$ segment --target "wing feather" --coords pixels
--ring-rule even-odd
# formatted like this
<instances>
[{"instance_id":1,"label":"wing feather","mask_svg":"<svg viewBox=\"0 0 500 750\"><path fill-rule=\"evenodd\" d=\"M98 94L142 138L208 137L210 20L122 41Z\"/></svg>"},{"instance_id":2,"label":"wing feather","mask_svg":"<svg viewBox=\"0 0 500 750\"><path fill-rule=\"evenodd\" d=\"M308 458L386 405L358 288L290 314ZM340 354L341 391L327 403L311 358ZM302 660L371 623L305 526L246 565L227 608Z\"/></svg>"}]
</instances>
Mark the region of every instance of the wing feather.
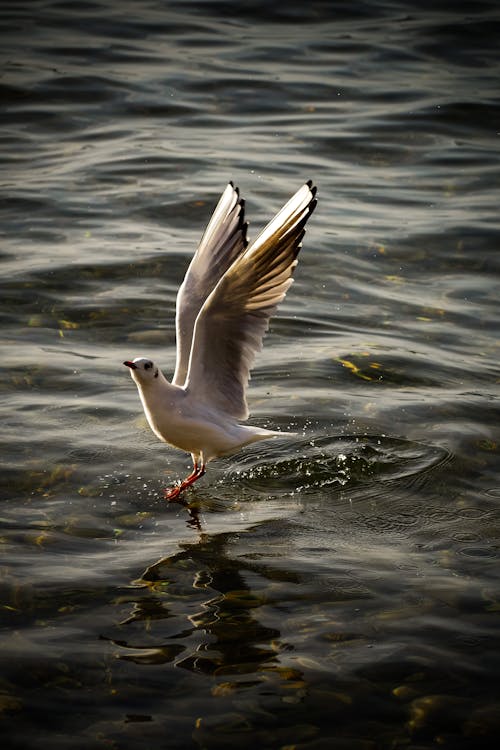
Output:
<instances>
[{"instance_id":1,"label":"wing feather","mask_svg":"<svg viewBox=\"0 0 500 750\"><path fill-rule=\"evenodd\" d=\"M185 387L204 403L237 419L247 419L246 388L256 353L262 348L262 339L268 328L271 315L284 297L293 280L292 275L305 231L305 225L316 205L316 189L309 181L294 195L249 247L236 258L220 279L202 306L195 323L189 367Z\"/></svg>"},{"instance_id":2,"label":"wing feather","mask_svg":"<svg viewBox=\"0 0 500 750\"><path fill-rule=\"evenodd\" d=\"M215 209L191 262L177 296L176 309L176 337L177 351L176 368L172 382L177 385L184 385L187 374L195 321L203 304L220 279L234 261L247 248L247 225L244 215L244 200L240 198L238 189L230 182L224 191Z\"/></svg>"}]
</instances>

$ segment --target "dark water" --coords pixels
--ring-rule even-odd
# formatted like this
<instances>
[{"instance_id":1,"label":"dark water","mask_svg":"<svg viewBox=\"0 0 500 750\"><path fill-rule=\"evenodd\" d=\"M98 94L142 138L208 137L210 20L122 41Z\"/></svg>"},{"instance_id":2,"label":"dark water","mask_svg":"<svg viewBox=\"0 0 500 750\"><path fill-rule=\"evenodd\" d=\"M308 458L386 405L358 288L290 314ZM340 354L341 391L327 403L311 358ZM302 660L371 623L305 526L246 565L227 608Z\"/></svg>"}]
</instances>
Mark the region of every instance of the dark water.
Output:
<instances>
[{"instance_id":1,"label":"dark water","mask_svg":"<svg viewBox=\"0 0 500 750\"><path fill-rule=\"evenodd\" d=\"M1 151L2 479L2 655L0 711L3 748L252 748L361 750L496 747L500 733L499 418L499 14L496 3L313 2L298 4L203 2L19 2L2 3ZM135 388L121 362L146 353L173 372L175 293L217 197L231 178L246 196L252 236L308 177L318 183L320 202L309 226L295 283L275 321L253 374L250 395L253 423L293 430L299 434L213 463L184 506L164 502L160 489L187 470L188 457L159 444L145 426Z\"/></svg>"}]
</instances>

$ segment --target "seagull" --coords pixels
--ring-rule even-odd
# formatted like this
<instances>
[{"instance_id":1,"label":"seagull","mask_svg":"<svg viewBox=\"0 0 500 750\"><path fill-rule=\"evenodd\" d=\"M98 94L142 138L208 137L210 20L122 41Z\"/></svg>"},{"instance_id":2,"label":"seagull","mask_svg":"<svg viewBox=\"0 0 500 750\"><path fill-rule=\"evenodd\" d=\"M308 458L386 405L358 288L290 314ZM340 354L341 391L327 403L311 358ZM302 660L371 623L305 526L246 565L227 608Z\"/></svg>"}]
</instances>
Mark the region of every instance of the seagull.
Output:
<instances>
[{"instance_id":1,"label":"seagull","mask_svg":"<svg viewBox=\"0 0 500 750\"><path fill-rule=\"evenodd\" d=\"M272 438L283 433L243 424L249 415L246 394L251 369L272 315L290 287L307 222L316 205L316 188L309 180L290 199L251 244L248 243L244 201L231 181L227 185L214 211L179 289L176 302L176 366L172 381L168 381L155 363L150 358L140 357L124 362L136 384L149 426L160 440L191 454L193 465L192 473L163 493L171 502L205 474L208 462L217 457L229 455L254 442Z\"/></svg>"}]
</instances>

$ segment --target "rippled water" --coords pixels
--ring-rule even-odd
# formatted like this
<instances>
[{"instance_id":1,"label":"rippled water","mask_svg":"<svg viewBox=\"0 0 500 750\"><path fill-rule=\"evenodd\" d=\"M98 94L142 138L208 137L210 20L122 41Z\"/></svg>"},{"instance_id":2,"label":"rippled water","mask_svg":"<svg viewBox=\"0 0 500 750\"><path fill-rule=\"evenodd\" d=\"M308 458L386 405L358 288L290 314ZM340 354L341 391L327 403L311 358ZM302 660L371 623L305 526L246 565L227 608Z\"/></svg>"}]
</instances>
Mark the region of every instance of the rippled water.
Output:
<instances>
[{"instance_id":1,"label":"rippled water","mask_svg":"<svg viewBox=\"0 0 500 750\"><path fill-rule=\"evenodd\" d=\"M493 1L457 4L388 2L282 4L209 2L20 2L3 3L1 264L2 366L2 658L0 710L2 738L9 748L218 748L241 747L355 750L495 747L500 732L499 671L499 310L499 14ZM189 457L159 444L147 429L124 359L147 353L173 371L175 294L210 212L229 178L242 188L252 236L308 177L318 183L320 203L309 225L295 283L272 326L250 382L252 422L297 433L213 463L184 506L164 502L160 489L186 471Z\"/></svg>"}]
</instances>

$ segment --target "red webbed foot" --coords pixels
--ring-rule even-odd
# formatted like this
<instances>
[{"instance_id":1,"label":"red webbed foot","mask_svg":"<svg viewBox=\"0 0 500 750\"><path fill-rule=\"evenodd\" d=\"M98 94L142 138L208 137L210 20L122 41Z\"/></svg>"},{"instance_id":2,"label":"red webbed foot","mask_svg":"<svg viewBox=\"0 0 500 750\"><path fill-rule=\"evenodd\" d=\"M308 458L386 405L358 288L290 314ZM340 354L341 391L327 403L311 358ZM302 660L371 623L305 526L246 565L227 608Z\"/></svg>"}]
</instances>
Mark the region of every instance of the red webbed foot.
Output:
<instances>
[{"instance_id":1,"label":"red webbed foot","mask_svg":"<svg viewBox=\"0 0 500 750\"><path fill-rule=\"evenodd\" d=\"M164 497L167 500L172 501L176 499L180 496L182 491L180 483L170 488L163 489Z\"/></svg>"},{"instance_id":2,"label":"red webbed foot","mask_svg":"<svg viewBox=\"0 0 500 750\"><path fill-rule=\"evenodd\" d=\"M164 498L169 501L173 501L179 498L182 492L192 485L196 481L205 474L205 464L200 467L195 463L191 474L178 484L171 488L164 490Z\"/></svg>"}]
</instances>

